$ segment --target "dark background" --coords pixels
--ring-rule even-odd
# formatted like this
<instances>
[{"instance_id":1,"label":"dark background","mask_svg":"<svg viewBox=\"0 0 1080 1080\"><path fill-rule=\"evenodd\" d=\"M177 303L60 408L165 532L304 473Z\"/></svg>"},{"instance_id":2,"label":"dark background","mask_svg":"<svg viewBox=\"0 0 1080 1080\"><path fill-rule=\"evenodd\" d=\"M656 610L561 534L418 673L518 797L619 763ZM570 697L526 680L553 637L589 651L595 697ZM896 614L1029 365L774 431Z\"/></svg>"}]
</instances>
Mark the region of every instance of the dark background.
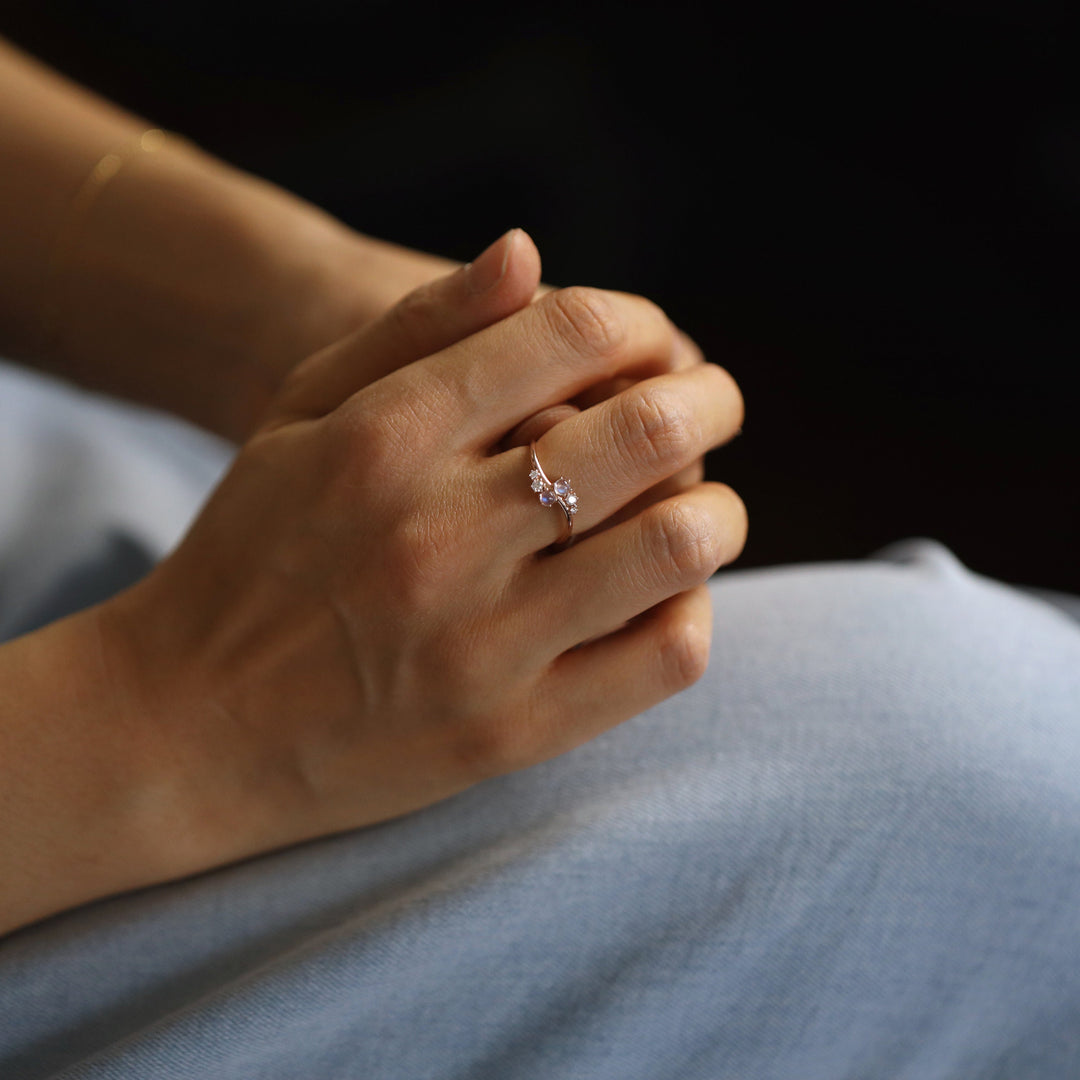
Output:
<instances>
[{"instance_id":1,"label":"dark background","mask_svg":"<svg viewBox=\"0 0 1080 1080\"><path fill-rule=\"evenodd\" d=\"M930 534L948 544L972 568L1007 580L1080 592L1080 368L1077 264L1080 244L1080 25L1069 4L920 2L837 5L661 5L632 11L624 4L482 5L311 0L303 5L66 0L8 4L0 15L0 33L155 122L309 198L367 233L466 260L512 224L527 227L539 244L549 282L598 284L643 293L656 300L741 382L749 407L744 436L710 459L711 474L739 489L752 514L744 565L864 556L894 538Z\"/></svg>"}]
</instances>

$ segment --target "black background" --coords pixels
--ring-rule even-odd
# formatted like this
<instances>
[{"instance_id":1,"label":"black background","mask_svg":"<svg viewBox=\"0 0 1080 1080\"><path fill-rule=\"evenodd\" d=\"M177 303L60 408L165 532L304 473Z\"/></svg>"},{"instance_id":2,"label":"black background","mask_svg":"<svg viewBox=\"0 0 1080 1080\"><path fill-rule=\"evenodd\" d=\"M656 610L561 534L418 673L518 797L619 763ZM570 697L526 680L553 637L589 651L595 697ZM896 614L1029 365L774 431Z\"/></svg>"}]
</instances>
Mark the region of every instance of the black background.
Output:
<instances>
[{"instance_id":1,"label":"black background","mask_svg":"<svg viewBox=\"0 0 1080 1080\"><path fill-rule=\"evenodd\" d=\"M710 458L710 474L737 487L751 510L751 532L742 565L864 556L892 539L926 534L944 541L972 568L1002 579L1080 592L1080 322L1077 269L1080 248L1080 24L1066 4L921 2L844 5L661 5L632 10L624 4L481 5L310 0L304 5L66 1L5 6L0 33L151 120L303 195L367 233L466 260L512 224L527 228L539 244L549 282L598 284L647 294L739 379L749 406L744 435Z\"/></svg>"}]
</instances>

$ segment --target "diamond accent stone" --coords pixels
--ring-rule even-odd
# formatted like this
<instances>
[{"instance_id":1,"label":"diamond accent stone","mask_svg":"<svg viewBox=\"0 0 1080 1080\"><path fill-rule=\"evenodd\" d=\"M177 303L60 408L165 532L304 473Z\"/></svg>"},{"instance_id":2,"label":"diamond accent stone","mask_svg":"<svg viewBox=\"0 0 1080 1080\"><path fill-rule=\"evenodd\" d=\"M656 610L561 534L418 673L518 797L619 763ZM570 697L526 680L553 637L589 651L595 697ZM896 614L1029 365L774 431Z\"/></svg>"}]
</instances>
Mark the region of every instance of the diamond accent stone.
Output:
<instances>
[{"instance_id":1,"label":"diamond accent stone","mask_svg":"<svg viewBox=\"0 0 1080 1080\"><path fill-rule=\"evenodd\" d=\"M578 497L574 491L570 482L566 477L560 476L553 482L545 475L536 457L535 445L531 448L532 466L529 476L531 490L536 493L543 507L558 507L566 514L567 534L561 544L568 543L573 529L572 518L579 512Z\"/></svg>"}]
</instances>

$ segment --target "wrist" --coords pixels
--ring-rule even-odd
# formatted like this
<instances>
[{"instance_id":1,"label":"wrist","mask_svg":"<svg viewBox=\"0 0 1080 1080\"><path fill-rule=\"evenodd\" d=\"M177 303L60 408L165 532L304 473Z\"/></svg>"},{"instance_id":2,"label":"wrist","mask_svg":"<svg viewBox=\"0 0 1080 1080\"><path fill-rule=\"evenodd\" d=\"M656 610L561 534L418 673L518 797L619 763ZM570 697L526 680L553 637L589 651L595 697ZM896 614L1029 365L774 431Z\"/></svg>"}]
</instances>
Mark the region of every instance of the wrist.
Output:
<instances>
[{"instance_id":1,"label":"wrist","mask_svg":"<svg viewBox=\"0 0 1080 1080\"><path fill-rule=\"evenodd\" d=\"M240 683L264 662L258 655L233 651L237 642L222 638L205 613L214 606L205 593L218 594L223 584L213 574L193 573L177 551L142 581L99 608L102 665L127 718L125 724L137 733L125 755L129 789L137 791L138 812L129 823L135 848L153 852L141 865L157 882L179 879L319 834L308 789L288 747L279 744L271 727L239 722L232 703L234 683Z\"/></svg>"}]
</instances>

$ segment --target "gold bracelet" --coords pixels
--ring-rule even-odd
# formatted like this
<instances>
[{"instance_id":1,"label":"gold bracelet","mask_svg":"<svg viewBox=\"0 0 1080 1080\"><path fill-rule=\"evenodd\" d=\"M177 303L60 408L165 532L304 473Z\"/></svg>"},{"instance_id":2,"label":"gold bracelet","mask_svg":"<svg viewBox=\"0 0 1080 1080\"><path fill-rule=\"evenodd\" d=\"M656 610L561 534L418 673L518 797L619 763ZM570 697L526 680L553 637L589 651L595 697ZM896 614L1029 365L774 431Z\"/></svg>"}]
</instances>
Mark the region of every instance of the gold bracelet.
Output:
<instances>
[{"instance_id":1,"label":"gold bracelet","mask_svg":"<svg viewBox=\"0 0 1080 1080\"><path fill-rule=\"evenodd\" d=\"M126 142L106 152L93 167L69 203L60 226L46 273L41 306L41 320L43 331L42 352L48 352L59 343L59 304L50 297L77 242L93 206L106 186L117 174L126 162L138 155L156 153L171 137L166 131L150 127Z\"/></svg>"}]
</instances>

